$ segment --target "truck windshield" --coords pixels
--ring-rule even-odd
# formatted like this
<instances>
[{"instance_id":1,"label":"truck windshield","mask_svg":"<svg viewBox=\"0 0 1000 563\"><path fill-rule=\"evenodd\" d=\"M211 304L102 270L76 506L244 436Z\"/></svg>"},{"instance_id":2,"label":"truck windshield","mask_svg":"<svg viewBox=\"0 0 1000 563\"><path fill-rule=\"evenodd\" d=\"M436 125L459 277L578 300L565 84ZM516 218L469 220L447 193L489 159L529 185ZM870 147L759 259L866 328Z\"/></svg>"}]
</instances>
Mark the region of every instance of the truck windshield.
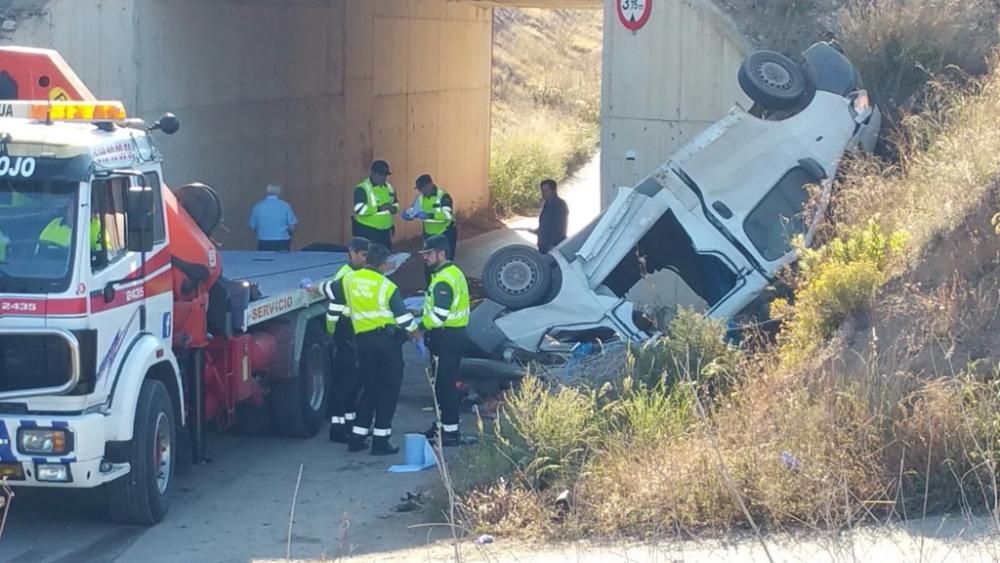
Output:
<instances>
[{"instance_id":1,"label":"truck windshield","mask_svg":"<svg viewBox=\"0 0 1000 563\"><path fill-rule=\"evenodd\" d=\"M33 179L2 179L0 183L0 292L40 293L66 290L71 276L78 204L78 184L74 182Z\"/></svg>"}]
</instances>

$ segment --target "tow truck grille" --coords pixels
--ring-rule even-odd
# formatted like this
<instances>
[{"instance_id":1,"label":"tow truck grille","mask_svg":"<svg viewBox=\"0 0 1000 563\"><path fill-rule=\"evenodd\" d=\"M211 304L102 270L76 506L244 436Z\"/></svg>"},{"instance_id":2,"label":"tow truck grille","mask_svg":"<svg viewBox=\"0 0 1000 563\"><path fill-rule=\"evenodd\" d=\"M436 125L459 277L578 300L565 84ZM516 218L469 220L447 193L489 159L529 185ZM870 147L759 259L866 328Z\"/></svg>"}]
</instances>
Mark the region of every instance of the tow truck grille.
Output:
<instances>
[{"instance_id":1,"label":"tow truck grille","mask_svg":"<svg viewBox=\"0 0 1000 563\"><path fill-rule=\"evenodd\" d=\"M72 380L74 368L71 348L67 339L57 334L0 334L0 393L6 393L64 386Z\"/></svg>"}]
</instances>

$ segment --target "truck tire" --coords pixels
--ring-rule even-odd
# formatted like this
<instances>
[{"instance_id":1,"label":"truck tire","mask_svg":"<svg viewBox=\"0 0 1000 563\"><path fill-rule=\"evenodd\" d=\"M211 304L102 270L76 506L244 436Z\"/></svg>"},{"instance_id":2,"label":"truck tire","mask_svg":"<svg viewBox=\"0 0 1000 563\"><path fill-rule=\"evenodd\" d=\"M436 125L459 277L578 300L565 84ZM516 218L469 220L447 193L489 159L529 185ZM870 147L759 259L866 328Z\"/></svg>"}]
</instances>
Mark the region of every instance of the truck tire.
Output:
<instances>
[{"instance_id":1,"label":"truck tire","mask_svg":"<svg viewBox=\"0 0 1000 563\"><path fill-rule=\"evenodd\" d=\"M174 413L169 394L164 384L156 379L147 379L142 384L136 410L133 439L125 444L124 457L130 464L131 472L107 485L110 516L112 520L122 524L151 526L161 521L169 507L175 467L176 442Z\"/></svg>"},{"instance_id":2,"label":"truck tire","mask_svg":"<svg viewBox=\"0 0 1000 563\"><path fill-rule=\"evenodd\" d=\"M806 77L802 69L795 63L780 53L769 51L756 51L747 57L741 65L738 72L738 81L745 94L765 110L784 110L795 106L806 93Z\"/></svg>"},{"instance_id":3,"label":"truck tire","mask_svg":"<svg viewBox=\"0 0 1000 563\"><path fill-rule=\"evenodd\" d=\"M513 245L498 250L488 260L483 270L483 282L485 293L489 299L511 310L523 309L540 303L545 299L552 281L552 265L535 249L526 245Z\"/></svg>"},{"instance_id":4,"label":"truck tire","mask_svg":"<svg viewBox=\"0 0 1000 563\"><path fill-rule=\"evenodd\" d=\"M270 396L274 422L281 435L297 438L309 438L315 436L324 423L329 393L329 360L328 345L323 325L312 321L307 327L297 376L291 379L276 381L272 384Z\"/></svg>"}]
</instances>

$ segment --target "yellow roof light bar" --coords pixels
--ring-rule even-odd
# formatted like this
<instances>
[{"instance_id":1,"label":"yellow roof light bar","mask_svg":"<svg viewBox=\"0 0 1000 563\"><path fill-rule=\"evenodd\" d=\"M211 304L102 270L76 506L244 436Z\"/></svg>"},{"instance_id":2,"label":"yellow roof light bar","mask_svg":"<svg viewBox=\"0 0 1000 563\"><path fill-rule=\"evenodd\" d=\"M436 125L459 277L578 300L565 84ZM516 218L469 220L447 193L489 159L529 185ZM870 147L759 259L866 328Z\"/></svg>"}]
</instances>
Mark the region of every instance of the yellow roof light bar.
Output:
<instances>
[{"instance_id":1,"label":"yellow roof light bar","mask_svg":"<svg viewBox=\"0 0 1000 563\"><path fill-rule=\"evenodd\" d=\"M127 120L127 113L122 103L117 101L15 101L0 104L4 111L0 112L0 116L23 118L42 121L94 122L117 122Z\"/></svg>"}]
</instances>

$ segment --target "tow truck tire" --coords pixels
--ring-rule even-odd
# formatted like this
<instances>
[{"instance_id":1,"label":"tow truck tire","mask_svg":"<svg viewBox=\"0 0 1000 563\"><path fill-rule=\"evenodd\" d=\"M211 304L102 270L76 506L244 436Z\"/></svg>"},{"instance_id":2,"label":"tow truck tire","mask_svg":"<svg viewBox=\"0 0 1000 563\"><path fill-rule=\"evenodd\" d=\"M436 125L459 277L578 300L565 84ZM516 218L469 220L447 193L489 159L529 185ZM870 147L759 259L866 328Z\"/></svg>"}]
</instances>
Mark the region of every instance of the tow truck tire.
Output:
<instances>
[{"instance_id":1,"label":"tow truck tire","mask_svg":"<svg viewBox=\"0 0 1000 563\"><path fill-rule=\"evenodd\" d=\"M536 249L526 245L512 245L496 251L487 261L483 271L483 283L485 292L488 298L511 310L523 309L541 303L545 298L552 282L552 264Z\"/></svg>"},{"instance_id":2,"label":"tow truck tire","mask_svg":"<svg viewBox=\"0 0 1000 563\"><path fill-rule=\"evenodd\" d=\"M124 456L131 466L131 471L126 475L108 484L109 515L112 520L124 524L150 526L160 522L167 512L170 502L177 453L174 414L169 394L164 384L158 380L148 379L142 383L137 405L133 439L125 445Z\"/></svg>"},{"instance_id":3,"label":"tow truck tire","mask_svg":"<svg viewBox=\"0 0 1000 563\"><path fill-rule=\"evenodd\" d=\"M756 51L745 59L738 71L738 81L744 92L757 104L768 110L784 110L795 106L806 93L806 75L797 64L783 55L772 51Z\"/></svg>"},{"instance_id":4,"label":"tow truck tire","mask_svg":"<svg viewBox=\"0 0 1000 563\"><path fill-rule=\"evenodd\" d=\"M301 438L310 438L316 435L325 421L327 404L329 397L329 359L328 344L323 324L312 322L307 325L297 377L274 382L271 388L270 396L274 422L280 434L288 437Z\"/></svg>"}]
</instances>

